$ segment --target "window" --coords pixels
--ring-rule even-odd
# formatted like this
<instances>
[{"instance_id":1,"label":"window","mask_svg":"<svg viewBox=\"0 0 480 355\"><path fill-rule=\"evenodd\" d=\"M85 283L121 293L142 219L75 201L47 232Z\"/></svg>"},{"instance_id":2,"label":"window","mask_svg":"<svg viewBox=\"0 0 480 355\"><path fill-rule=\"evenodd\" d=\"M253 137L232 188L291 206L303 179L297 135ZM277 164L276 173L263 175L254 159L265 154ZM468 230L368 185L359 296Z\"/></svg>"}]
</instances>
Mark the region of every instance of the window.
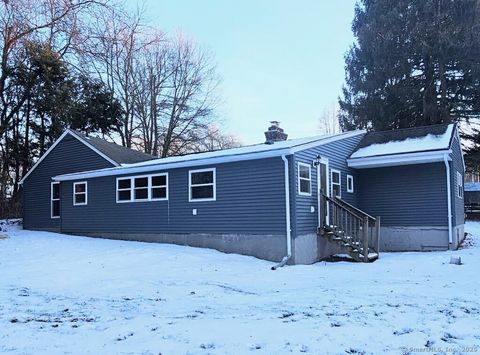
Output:
<instances>
[{"instance_id":1,"label":"window","mask_svg":"<svg viewBox=\"0 0 480 355\"><path fill-rule=\"evenodd\" d=\"M337 170L331 169L331 192L332 196L339 198L341 198L341 172Z\"/></svg>"},{"instance_id":2,"label":"window","mask_svg":"<svg viewBox=\"0 0 480 355\"><path fill-rule=\"evenodd\" d=\"M309 164L307 164L299 162L298 165L298 181L299 195L307 196L311 196L311 168Z\"/></svg>"},{"instance_id":3,"label":"window","mask_svg":"<svg viewBox=\"0 0 480 355\"><path fill-rule=\"evenodd\" d=\"M216 199L216 171L213 167L213 169L193 170L189 172L189 202L200 201L211 201Z\"/></svg>"},{"instance_id":4,"label":"window","mask_svg":"<svg viewBox=\"0 0 480 355\"><path fill-rule=\"evenodd\" d=\"M116 199L117 203L122 202L151 201L168 200L168 173L163 173L161 174L143 176L136 176L125 178L117 178L117 190Z\"/></svg>"},{"instance_id":5,"label":"window","mask_svg":"<svg viewBox=\"0 0 480 355\"><path fill-rule=\"evenodd\" d=\"M162 175L157 175L151 176L151 184L150 188L151 194L150 196L151 200L164 200L168 198L167 178L167 174L160 174Z\"/></svg>"},{"instance_id":6,"label":"window","mask_svg":"<svg viewBox=\"0 0 480 355\"><path fill-rule=\"evenodd\" d=\"M52 182L51 185L51 218L60 218L60 183L58 182Z\"/></svg>"},{"instance_id":7,"label":"window","mask_svg":"<svg viewBox=\"0 0 480 355\"><path fill-rule=\"evenodd\" d=\"M353 176L351 175L347 175L347 192L352 193L354 192L354 183Z\"/></svg>"},{"instance_id":8,"label":"window","mask_svg":"<svg viewBox=\"0 0 480 355\"><path fill-rule=\"evenodd\" d=\"M80 205L86 205L87 203L87 182L77 182L73 184L73 203L75 206Z\"/></svg>"},{"instance_id":9,"label":"window","mask_svg":"<svg viewBox=\"0 0 480 355\"><path fill-rule=\"evenodd\" d=\"M132 194L131 189L131 178L127 178L129 179L117 179L117 202L131 201Z\"/></svg>"},{"instance_id":10,"label":"window","mask_svg":"<svg viewBox=\"0 0 480 355\"><path fill-rule=\"evenodd\" d=\"M458 198L463 198L463 177L461 173L459 172L457 172L457 194Z\"/></svg>"},{"instance_id":11,"label":"window","mask_svg":"<svg viewBox=\"0 0 480 355\"><path fill-rule=\"evenodd\" d=\"M133 196L133 200L137 201L144 200L148 200L149 198L149 178L147 177L134 177L133 180L134 189Z\"/></svg>"}]
</instances>

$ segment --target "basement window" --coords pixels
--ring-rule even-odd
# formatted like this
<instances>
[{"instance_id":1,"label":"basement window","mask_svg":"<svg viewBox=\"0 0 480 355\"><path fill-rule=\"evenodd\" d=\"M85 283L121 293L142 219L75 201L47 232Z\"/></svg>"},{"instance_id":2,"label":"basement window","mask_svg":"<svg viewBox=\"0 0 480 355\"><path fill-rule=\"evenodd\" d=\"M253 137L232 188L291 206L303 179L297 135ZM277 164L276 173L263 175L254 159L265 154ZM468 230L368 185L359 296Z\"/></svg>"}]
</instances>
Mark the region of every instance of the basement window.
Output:
<instances>
[{"instance_id":1,"label":"basement window","mask_svg":"<svg viewBox=\"0 0 480 355\"><path fill-rule=\"evenodd\" d=\"M337 198L341 198L341 173L339 170L331 169L331 190L332 196L333 196Z\"/></svg>"},{"instance_id":2,"label":"basement window","mask_svg":"<svg viewBox=\"0 0 480 355\"><path fill-rule=\"evenodd\" d=\"M60 183L58 182L52 182L51 185L51 218L60 218Z\"/></svg>"},{"instance_id":3,"label":"basement window","mask_svg":"<svg viewBox=\"0 0 480 355\"><path fill-rule=\"evenodd\" d=\"M352 193L354 192L354 185L353 176L351 175L347 175L347 192Z\"/></svg>"},{"instance_id":4,"label":"basement window","mask_svg":"<svg viewBox=\"0 0 480 355\"><path fill-rule=\"evenodd\" d=\"M311 196L311 168L309 164L299 162L298 165L298 181L299 195L306 196Z\"/></svg>"},{"instance_id":5,"label":"basement window","mask_svg":"<svg viewBox=\"0 0 480 355\"><path fill-rule=\"evenodd\" d=\"M463 184L463 177L461 173L457 171L457 197L463 199L463 191L464 193Z\"/></svg>"},{"instance_id":6,"label":"basement window","mask_svg":"<svg viewBox=\"0 0 480 355\"><path fill-rule=\"evenodd\" d=\"M87 182L77 182L73 184L73 202L74 206L83 205L87 205Z\"/></svg>"},{"instance_id":7,"label":"basement window","mask_svg":"<svg viewBox=\"0 0 480 355\"><path fill-rule=\"evenodd\" d=\"M210 169L194 170L189 171L189 202L204 201L212 201L216 200L216 171L215 167Z\"/></svg>"}]
</instances>

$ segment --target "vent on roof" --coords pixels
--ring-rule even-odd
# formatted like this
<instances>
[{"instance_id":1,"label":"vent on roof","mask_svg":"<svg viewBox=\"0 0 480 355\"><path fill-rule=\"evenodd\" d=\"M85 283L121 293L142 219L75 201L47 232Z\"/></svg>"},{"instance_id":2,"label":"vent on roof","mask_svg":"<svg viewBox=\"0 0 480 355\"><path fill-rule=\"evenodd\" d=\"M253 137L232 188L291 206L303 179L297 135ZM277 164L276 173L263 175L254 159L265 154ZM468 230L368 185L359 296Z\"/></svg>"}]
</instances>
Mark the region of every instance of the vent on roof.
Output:
<instances>
[{"instance_id":1,"label":"vent on roof","mask_svg":"<svg viewBox=\"0 0 480 355\"><path fill-rule=\"evenodd\" d=\"M280 122L278 121L270 121L271 125L265 133L266 140L265 144L272 144L275 142L280 141L284 141L288 138L288 134L285 133L283 129L279 127Z\"/></svg>"}]
</instances>

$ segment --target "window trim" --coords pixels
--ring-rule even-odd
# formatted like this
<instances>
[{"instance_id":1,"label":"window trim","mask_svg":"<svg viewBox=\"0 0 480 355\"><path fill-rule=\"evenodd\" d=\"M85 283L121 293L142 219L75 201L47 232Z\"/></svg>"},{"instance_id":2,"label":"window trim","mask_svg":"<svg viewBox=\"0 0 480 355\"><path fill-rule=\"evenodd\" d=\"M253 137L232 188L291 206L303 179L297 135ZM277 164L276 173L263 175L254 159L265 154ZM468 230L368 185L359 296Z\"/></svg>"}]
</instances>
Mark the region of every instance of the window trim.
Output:
<instances>
[{"instance_id":1,"label":"window trim","mask_svg":"<svg viewBox=\"0 0 480 355\"><path fill-rule=\"evenodd\" d=\"M78 206L87 205L88 203L88 185L87 181L81 181L77 182L74 182L73 185L73 204L74 206ZM85 202L81 203L77 203L75 198L77 194L85 194ZM80 193L76 193L75 188L78 185L82 185L80 184L85 184L85 192Z\"/></svg>"},{"instance_id":2,"label":"window trim","mask_svg":"<svg viewBox=\"0 0 480 355\"><path fill-rule=\"evenodd\" d=\"M161 201L165 201L169 199L169 175L167 171L163 173L158 173L146 175L138 175L122 177L116 177L116 187L115 191L116 203L125 203L140 202ZM148 194L146 199L135 199L135 190L134 181L139 178L147 178L147 186L136 188L141 189L147 188ZM166 191L166 197L162 198L152 198L152 188L156 188L165 187ZM152 177L165 176L166 178L166 184L161 186L152 186ZM130 200L119 200L119 191L130 191ZM119 189L119 180L130 180L130 188Z\"/></svg>"},{"instance_id":3,"label":"window trim","mask_svg":"<svg viewBox=\"0 0 480 355\"><path fill-rule=\"evenodd\" d=\"M457 182L456 180L457 196L458 198L463 199L464 192L463 189L463 178L462 174L458 171L457 172ZM460 192L462 192L461 196L460 193Z\"/></svg>"},{"instance_id":4,"label":"window trim","mask_svg":"<svg viewBox=\"0 0 480 355\"><path fill-rule=\"evenodd\" d=\"M333 196L334 188L333 190L333 185L338 185L339 187L339 195L335 195L334 197L336 198L340 198L340 200L342 195L341 184L341 171L336 169L330 169L330 182L331 186L330 187L331 191L331 195ZM333 179L333 175L334 173L338 173L339 177L339 182L337 183L335 183Z\"/></svg>"},{"instance_id":5,"label":"window trim","mask_svg":"<svg viewBox=\"0 0 480 355\"><path fill-rule=\"evenodd\" d=\"M347 174L347 179L346 177L347 185L347 192L350 193L354 193L354 179L353 175ZM349 188L349 181L351 181L351 188Z\"/></svg>"},{"instance_id":6,"label":"window trim","mask_svg":"<svg viewBox=\"0 0 480 355\"><path fill-rule=\"evenodd\" d=\"M51 219L57 219L61 217L60 212L60 206L59 207L59 214L58 216L54 216L53 213L53 202L55 201L59 201L59 205L61 200L60 195L60 190L59 191L59 197L58 199L54 199L53 196L53 187L54 185L58 185L60 189L60 182L54 182L51 182L50 201L50 207Z\"/></svg>"},{"instance_id":7,"label":"window trim","mask_svg":"<svg viewBox=\"0 0 480 355\"><path fill-rule=\"evenodd\" d=\"M312 196L312 180L311 169L311 165L303 162L298 162L297 165L297 179L298 191L298 195L303 196L308 196L306 197ZM308 168L309 174L309 179L301 177L300 172L300 168L301 166L306 167ZM301 180L307 180L309 183L309 193L301 191Z\"/></svg>"},{"instance_id":8,"label":"window trim","mask_svg":"<svg viewBox=\"0 0 480 355\"><path fill-rule=\"evenodd\" d=\"M216 168L207 168L203 169L189 170L188 179L189 203L190 202L199 202L216 201ZM213 186L213 197L211 198L192 199L192 187L196 187L199 186ZM209 171L213 172L213 183L203 184L196 184L192 185L192 174L194 173L207 172L211 172Z\"/></svg>"}]
</instances>

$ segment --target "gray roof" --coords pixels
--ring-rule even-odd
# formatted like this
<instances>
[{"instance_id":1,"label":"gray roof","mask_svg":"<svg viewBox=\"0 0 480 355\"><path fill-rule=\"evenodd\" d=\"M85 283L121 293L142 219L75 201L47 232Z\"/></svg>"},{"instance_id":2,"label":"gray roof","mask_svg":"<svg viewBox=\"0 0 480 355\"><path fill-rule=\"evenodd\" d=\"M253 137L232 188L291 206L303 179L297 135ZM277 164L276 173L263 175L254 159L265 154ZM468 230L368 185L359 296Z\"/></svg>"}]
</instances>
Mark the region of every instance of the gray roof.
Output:
<instances>
[{"instance_id":1,"label":"gray roof","mask_svg":"<svg viewBox=\"0 0 480 355\"><path fill-rule=\"evenodd\" d=\"M87 142L93 146L101 152L119 164L129 164L142 162L154 159L158 158L157 157L128 148L119 145L115 143L109 142L103 139L96 137L88 137L81 133L70 129L71 132L75 134L83 140Z\"/></svg>"},{"instance_id":2,"label":"gray roof","mask_svg":"<svg viewBox=\"0 0 480 355\"><path fill-rule=\"evenodd\" d=\"M367 132L362 139L352 154L363 148L378 144L383 144L391 142L395 142L404 141L408 139L421 138L428 136L426 135L440 136L446 133L450 124L446 122L445 124L441 124L426 126L408 128L382 131ZM420 147L419 147L418 151L426 151Z\"/></svg>"}]
</instances>

